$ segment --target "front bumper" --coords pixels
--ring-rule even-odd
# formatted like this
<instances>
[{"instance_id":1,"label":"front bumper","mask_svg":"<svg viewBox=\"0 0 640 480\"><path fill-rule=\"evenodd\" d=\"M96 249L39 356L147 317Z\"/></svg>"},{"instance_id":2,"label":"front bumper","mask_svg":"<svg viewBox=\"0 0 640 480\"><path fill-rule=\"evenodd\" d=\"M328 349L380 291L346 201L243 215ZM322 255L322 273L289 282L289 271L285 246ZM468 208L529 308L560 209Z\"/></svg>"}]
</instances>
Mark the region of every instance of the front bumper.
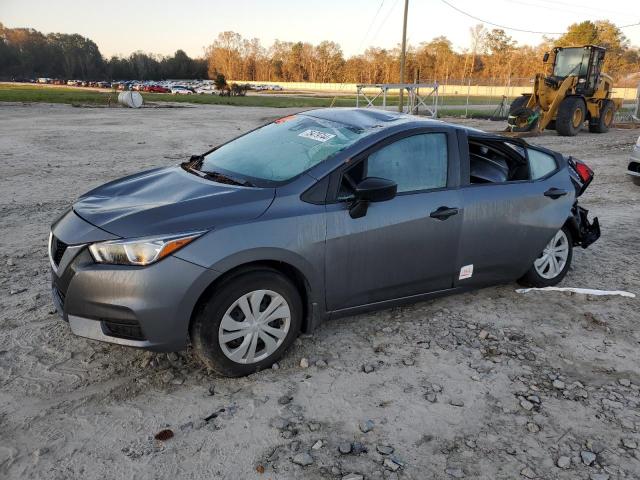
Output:
<instances>
[{"instance_id":1,"label":"front bumper","mask_svg":"<svg viewBox=\"0 0 640 480\"><path fill-rule=\"evenodd\" d=\"M69 322L72 332L79 336L112 343L160 351L177 351L185 348L188 343L188 332L191 315L199 297L219 273L175 257L169 256L155 264L144 267L135 267L95 264L88 250L88 244L74 244L73 239L67 237L61 240L69 245L58 265L52 260L52 287L53 301L64 319ZM52 235L65 234L54 226Z\"/></svg>"}]
</instances>

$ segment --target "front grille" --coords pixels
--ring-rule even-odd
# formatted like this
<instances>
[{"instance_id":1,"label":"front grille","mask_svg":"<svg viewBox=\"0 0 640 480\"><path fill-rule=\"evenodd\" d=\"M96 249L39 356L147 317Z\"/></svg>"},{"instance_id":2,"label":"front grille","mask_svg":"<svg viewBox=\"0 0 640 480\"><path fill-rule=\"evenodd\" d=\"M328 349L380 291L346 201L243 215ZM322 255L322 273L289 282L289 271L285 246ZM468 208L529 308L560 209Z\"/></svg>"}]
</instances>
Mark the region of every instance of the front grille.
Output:
<instances>
[{"instance_id":1,"label":"front grille","mask_svg":"<svg viewBox=\"0 0 640 480\"><path fill-rule=\"evenodd\" d=\"M51 255L55 265L58 266L68 246L68 245L60 240L56 237L52 235L51 248Z\"/></svg>"},{"instance_id":2,"label":"front grille","mask_svg":"<svg viewBox=\"0 0 640 480\"><path fill-rule=\"evenodd\" d=\"M101 321L103 332L106 335L131 340L145 341L144 335L137 321L133 320L119 320L117 321Z\"/></svg>"}]
</instances>

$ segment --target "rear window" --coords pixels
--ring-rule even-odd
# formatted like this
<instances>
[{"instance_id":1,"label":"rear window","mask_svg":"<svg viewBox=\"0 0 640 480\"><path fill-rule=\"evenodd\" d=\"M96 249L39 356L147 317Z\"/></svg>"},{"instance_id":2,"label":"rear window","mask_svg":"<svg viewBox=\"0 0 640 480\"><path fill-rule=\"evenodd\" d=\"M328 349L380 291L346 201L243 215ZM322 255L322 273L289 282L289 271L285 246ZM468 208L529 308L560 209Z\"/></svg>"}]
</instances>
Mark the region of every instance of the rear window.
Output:
<instances>
[{"instance_id":1,"label":"rear window","mask_svg":"<svg viewBox=\"0 0 640 480\"><path fill-rule=\"evenodd\" d=\"M549 174L557 169L557 163L555 158L551 155L544 152L532 149L528 149L529 164L531 179L534 180L542 178Z\"/></svg>"},{"instance_id":2,"label":"rear window","mask_svg":"<svg viewBox=\"0 0 640 480\"><path fill-rule=\"evenodd\" d=\"M250 180L261 180L271 182L281 182L289 180L320 163L363 138L372 131L344 124L304 115L293 115L278 120L229 142L205 156L200 169L204 172L219 172L244 177Z\"/></svg>"}]
</instances>

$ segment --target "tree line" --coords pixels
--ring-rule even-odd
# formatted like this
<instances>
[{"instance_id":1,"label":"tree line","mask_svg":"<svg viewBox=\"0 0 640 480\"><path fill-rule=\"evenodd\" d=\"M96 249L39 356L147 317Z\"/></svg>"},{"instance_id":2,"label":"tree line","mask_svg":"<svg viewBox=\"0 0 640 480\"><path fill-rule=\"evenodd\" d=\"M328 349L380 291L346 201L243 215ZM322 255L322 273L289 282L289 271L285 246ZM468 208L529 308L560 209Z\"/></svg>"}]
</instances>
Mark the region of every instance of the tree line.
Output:
<instances>
[{"instance_id":1,"label":"tree line","mask_svg":"<svg viewBox=\"0 0 640 480\"><path fill-rule=\"evenodd\" d=\"M0 25L0 77L56 77L88 80L109 79L136 79L143 80L216 78L219 74L236 81L391 83L399 81L400 48L369 47L361 54L345 58L339 43L325 40L316 45L305 42L276 41L269 47L263 46L258 38L247 39L235 32L222 32L206 50L203 58L191 58L181 49L172 56L161 56L137 51L126 57L114 56L104 59L94 41L76 34L44 34L32 29L23 28L9 29ZM448 83L465 82L471 78L477 82L505 84L516 79L528 79L541 69L541 55L553 46L596 44L608 48L605 70L616 79L618 85L637 83L640 70L640 49L631 46L621 30L609 21L586 21L569 26L565 34L556 39L546 38L537 46L520 46L502 29L489 30L480 24L470 30L471 48L461 52L455 50L450 40L443 36L407 48L405 79L415 81Z\"/></svg>"},{"instance_id":2,"label":"tree line","mask_svg":"<svg viewBox=\"0 0 640 480\"><path fill-rule=\"evenodd\" d=\"M441 83L464 82L471 78L477 81L507 83L512 79L529 79L542 68L542 55L555 45L560 46L595 44L606 47L608 51L604 69L619 82L624 81L631 73L636 73L635 83L640 73L640 48L632 47L620 29L608 21L584 22L569 26L565 34L556 39L546 38L537 46L520 46L502 29L487 30L482 24L470 29L471 47L463 52L456 51L450 40L443 36L407 48L405 78L409 81L437 81ZM345 58L340 45L332 41L324 41L316 45L305 42L284 42L277 39L270 48L264 48L258 38L246 39L237 33L229 31L221 33L206 51L209 77L221 71L228 78L243 80L266 81L371 83L399 83L400 59L400 48L369 47L362 54Z\"/></svg>"},{"instance_id":3,"label":"tree line","mask_svg":"<svg viewBox=\"0 0 640 480\"><path fill-rule=\"evenodd\" d=\"M42 77L86 80L119 79L157 80L164 79L198 79L207 78L207 62L205 58L193 59L180 49L172 56L161 56L137 51L127 57L113 56L107 59L102 56L97 45L92 40L77 34L50 33L46 35L36 30L28 28L6 28L0 22L0 79L6 80L20 78L28 79Z\"/></svg>"}]
</instances>

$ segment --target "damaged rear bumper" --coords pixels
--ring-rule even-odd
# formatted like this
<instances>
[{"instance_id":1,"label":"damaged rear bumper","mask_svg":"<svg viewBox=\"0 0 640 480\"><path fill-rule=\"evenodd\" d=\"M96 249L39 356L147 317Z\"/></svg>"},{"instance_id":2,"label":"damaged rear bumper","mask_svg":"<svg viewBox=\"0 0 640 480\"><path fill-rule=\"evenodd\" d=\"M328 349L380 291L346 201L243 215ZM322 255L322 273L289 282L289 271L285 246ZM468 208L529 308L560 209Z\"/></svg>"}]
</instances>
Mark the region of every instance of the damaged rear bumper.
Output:
<instances>
[{"instance_id":1,"label":"damaged rear bumper","mask_svg":"<svg viewBox=\"0 0 640 480\"><path fill-rule=\"evenodd\" d=\"M572 210L573 216L571 220L573 233L573 243L582 247L582 248L586 248L595 242L601 235L600 227L598 218L596 217L590 222L588 218L588 210L580 206L576 203Z\"/></svg>"}]
</instances>

